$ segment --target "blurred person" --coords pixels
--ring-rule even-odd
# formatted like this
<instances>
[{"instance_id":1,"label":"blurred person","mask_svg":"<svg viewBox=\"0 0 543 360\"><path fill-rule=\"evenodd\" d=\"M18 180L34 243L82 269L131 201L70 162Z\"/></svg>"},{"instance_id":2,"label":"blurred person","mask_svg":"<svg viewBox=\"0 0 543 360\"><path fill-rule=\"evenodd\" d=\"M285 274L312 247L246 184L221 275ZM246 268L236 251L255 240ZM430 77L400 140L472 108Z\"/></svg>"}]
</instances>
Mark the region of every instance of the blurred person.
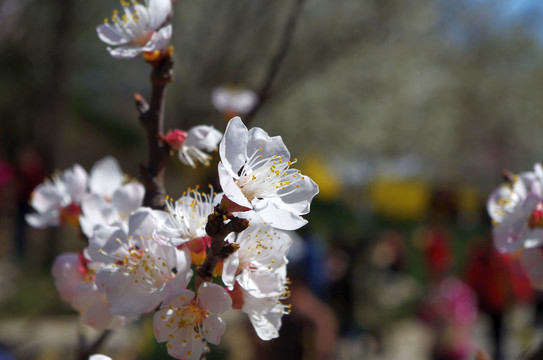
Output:
<instances>
[{"instance_id":1,"label":"blurred person","mask_svg":"<svg viewBox=\"0 0 543 360\"><path fill-rule=\"evenodd\" d=\"M398 273L403 270L405 263L405 239L399 232L389 229L384 231L380 234L371 254L373 264L380 269L385 269L393 273Z\"/></svg>"},{"instance_id":2,"label":"blurred person","mask_svg":"<svg viewBox=\"0 0 543 360\"><path fill-rule=\"evenodd\" d=\"M466 360L472 357L475 347L473 340L472 330L477 317L477 299L473 290L468 286L458 279L453 277L448 277L432 285L421 313L422 318L431 328L435 335L435 341L431 351L432 360Z\"/></svg>"},{"instance_id":3,"label":"blurred person","mask_svg":"<svg viewBox=\"0 0 543 360\"><path fill-rule=\"evenodd\" d=\"M445 187L439 187L434 192L431 200L427 218L427 225L423 228L417 241L422 250L426 262L427 272L431 281L439 281L447 277L454 264L454 257L451 245L453 235L450 230L450 226L456 221L457 211L457 206L455 196L453 191Z\"/></svg>"},{"instance_id":4,"label":"blurred person","mask_svg":"<svg viewBox=\"0 0 543 360\"><path fill-rule=\"evenodd\" d=\"M367 266L363 268L365 279L363 279L367 304L359 306L364 309L362 315L374 342L376 351L383 354L386 350L385 338L390 325L404 319L407 311L420 295L420 287L418 282L410 275L404 272L405 260L405 238L400 232L390 229L386 229L380 233L368 252L369 262Z\"/></svg>"},{"instance_id":5,"label":"blurred person","mask_svg":"<svg viewBox=\"0 0 543 360\"><path fill-rule=\"evenodd\" d=\"M422 249L429 278L428 295L422 306L420 314L433 331L435 335L435 341L432 350L432 360L465 360L471 357L475 349L472 339L472 331L477 315L477 298L475 292L466 284L452 275L454 263L454 255L451 244L454 239L450 227L455 224L458 211L456 195L452 190L445 187L439 187L434 192L428 215L428 225L422 232L418 242Z\"/></svg>"},{"instance_id":6,"label":"blurred person","mask_svg":"<svg viewBox=\"0 0 543 360\"><path fill-rule=\"evenodd\" d=\"M254 336L254 340L257 345L255 359L264 360L281 359L301 359L330 360L335 358L339 328L337 318L331 307L318 296L311 284L317 284L317 288L322 289L320 282L326 282L325 277L309 280L318 273L315 269L319 268L324 271L324 261L314 254L316 245L315 239L308 236L302 238L294 233L290 233L293 243L288 255L289 262L288 271L291 280L290 291L290 297L284 301L291 304L291 314L282 317L282 324L278 338L268 341L263 341Z\"/></svg>"},{"instance_id":7,"label":"blurred person","mask_svg":"<svg viewBox=\"0 0 543 360\"><path fill-rule=\"evenodd\" d=\"M502 255L498 254L494 249L492 241L489 237L485 237L481 243L472 250L469 257L466 275L466 282L475 292L477 296L479 309L489 317L491 325L491 332L490 336L492 348L492 355L494 360L503 360L504 325L503 321L506 312L510 309L514 302L514 297L509 267Z\"/></svg>"},{"instance_id":8,"label":"blurred person","mask_svg":"<svg viewBox=\"0 0 543 360\"><path fill-rule=\"evenodd\" d=\"M328 251L328 255L325 261L325 274L330 283L329 290L328 302L332 307L338 318L341 333L344 334L355 331L354 325L354 307L352 289L353 268L352 263L352 255L357 253L357 249L345 249L340 245L341 240Z\"/></svg>"}]
</instances>

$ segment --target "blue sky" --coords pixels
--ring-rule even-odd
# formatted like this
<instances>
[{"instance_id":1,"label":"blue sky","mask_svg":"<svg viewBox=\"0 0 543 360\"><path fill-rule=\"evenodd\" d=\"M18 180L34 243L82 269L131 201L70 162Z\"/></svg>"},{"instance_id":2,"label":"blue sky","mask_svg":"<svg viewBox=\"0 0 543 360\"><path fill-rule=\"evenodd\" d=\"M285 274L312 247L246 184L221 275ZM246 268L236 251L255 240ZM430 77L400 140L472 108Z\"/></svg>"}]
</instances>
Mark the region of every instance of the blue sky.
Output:
<instances>
[{"instance_id":1,"label":"blue sky","mask_svg":"<svg viewBox=\"0 0 543 360\"><path fill-rule=\"evenodd\" d=\"M543 0L440 0L440 5L442 8L442 13L443 28L448 39L453 42L462 43L476 42L487 35L494 34L506 35L515 29L522 27L531 33L543 43ZM471 12L479 12L481 11L487 12L487 18L489 27L485 29L491 33L486 34L480 31L482 29L476 21L472 22L465 15ZM459 19L467 20L458 22Z\"/></svg>"}]
</instances>

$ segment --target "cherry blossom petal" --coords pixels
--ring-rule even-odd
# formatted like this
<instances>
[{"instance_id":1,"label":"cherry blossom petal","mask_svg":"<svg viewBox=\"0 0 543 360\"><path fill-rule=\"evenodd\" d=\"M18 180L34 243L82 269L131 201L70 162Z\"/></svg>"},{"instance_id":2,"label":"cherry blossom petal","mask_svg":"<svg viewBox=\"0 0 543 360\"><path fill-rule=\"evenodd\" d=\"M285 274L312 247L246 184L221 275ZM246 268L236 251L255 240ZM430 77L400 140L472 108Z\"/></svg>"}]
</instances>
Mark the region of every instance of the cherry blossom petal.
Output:
<instances>
[{"instance_id":1,"label":"cherry blossom petal","mask_svg":"<svg viewBox=\"0 0 543 360\"><path fill-rule=\"evenodd\" d=\"M92 260L99 262L109 263L117 261L106 254L115 254L119 251L119 256L129 255L126 249L128 242L127 234L121 229L114 227L97 226L94 230L92 235L89 240L89 244L87 251Z\"/></svg>"},{"instance_id":2,"label":"cherry blossom petal","mask_svg":"<svg viewBox=\"0 0 543 360\"><path fill-rule=\"evenodd\" d=\"M96 355L91 355L89 358L89 360L113 360L109 357L101 354L94 354Z\"/></svg>"},{"instance_id":3,"label":"cherry blossom petal","mask_svg":"<svg viewBox=\"0 0 543 360\"><path fill-rule=\"evenodd\" d=\"M248 130L242 121L240 117L234 117L229 121L222 140L219 146L219 151L222 163L223 163L225 168L235 176L245 163L247 156L247 144L249 137Z\"/></svg>"},{"instance_id":4,"label":"cherry blossom petal","mask_svg":"<svg viewBox=\"0 0 543 360\"><path fill-rule=\"evenodd\" d=\"M149 16L148 12L147 7L141 4L137 3L134 5L122 7L126 16L125 21L122 25L119 25L125 32L131 36L131 43L137 42L139 37L146 34L149 30L152 30L149 25Z\"/></svg>"},{"instance_id":5,"label":"cherry blossom petal","mask_svg":"<svg viewBox=\"0 0 543 360\"><path fill-rule=\"evenodd\" d=\"M67 193L71 196L72 202L79 203L83 197L86 193L88 176L86 172L80 165L76 164L70 169L66 170L63 175L63 179L65 184Z\"/></svg>"},{"instance_id":6,"label":"cherry blossom petal","mask_svg":"<svg viewBox=\"0 0 543 360\"><path fill-rule=\"evenodd\" d=\"M37 211L41 213L47 212L54 209L57 209L62 206L63 196L56 187L51 184L42 183L35 188L31 196L31 206Z\"/></svg>"},{"instance_id":7,"label":"cherry blossom petal","mask_svg":"<svg viewBox=\"0 0 543 360\"><path fill-rule=\"evenodd\" d=\"M524 242L524 247L528 249L530 248L539 247L543 244L543 229L541 228L535 228L527 234L525 239Z\"/></svg>"},{"instance_id":8,"label":"cherry blossom petal","mask_svg":"<svg viewBox=\"0 0 543 360\"><path fill-rule=\"evenodd\" d=\"M222 133L211 126L203 125L192 127L187 133L187 136L185 142L186 146L194 146L200 149L205 150L209 152L216 150L219 143L222 138Z\"/></svg>"},{"instance_id":9,"label":"cherry blossom petal","mask_svg":"<svg viewBox=\"0 0 543 360\"><path fill-rule=\"evenodd\" d=\"M169 341L167 345L171 345L171 348L168 347L168 352L172 357L183 360L200 360L203 349L203 345L202 341L198 340L193 340L186 343L184 343L181 341ZM189 329L183 329L181 337L189 338L190 336L194 337L194 331Z\"/></svg>"},{"instance_id":10,"label":"cherry blossom petal","mask_svg":"<svg viewBox=\"0 0 543 360\"><path fill-rule=\"evenodd\" d=\"M224 113L245 114L251 111L258 102L258 97L252 90L223 87L218 87L214 88L211 94L211 102L216 109Z\"/></svg>"},{"instance_id":11,"label":"cherry blossom petal","mask_svg":"<svg viewBox=\"0 0 543 360\"><path fill-rule=\"evenodd\" d=\"M212 313L220 314L224 312L232 307L232 301L230 295L220 286L213 283L205 282L198 288L199 294L200 303L202 307L208 309Z\"/></svg>"},{"instance_id":12,"label":"cherry blossom petal","mask_svg":"<svg viewBox=\"0 0 543 360\"><path fill-rule=\"evenodd\" d=\"M95 225L111 225L111 220L114 216L114 208L109 204L98 194L87 194L81 204L81 208L82 214L79 218L80 227L85 235L90 238L92 236Z\"/></svg>"},{"instance_id":13,"label":"cherry blossom petal","mask_svg":"<svg viewBox=\"0 0 543 360\"><path fill-rule=\"evenodd\" d=\"M45 213L33 213L25 215L25 219L29 225L35 228L41 229L50 226L56 226L60 225L59 216L59 211L50 211Z\"/></svg>"},{"instance_id":14,"label":"cherry blossom petal","mask_svg":"<svg viewBox=\"0 0 543 360\"><path fill-rule=\"evenodd\" d=\"M117 160L110 156L108 156L95 163L90 172L89 181L89 187L91 192L100 195L105 198L111 199L116 190L121 187L123 180L123 174L121 169Z\"/></svg>"},{"instance_id":15,"label":"cherry blossom petal","mask_svg":"<svg viewBox=\"0 0 543 360\"><path fill-rule=\"evenodd\" d=\"M104 294L99 292L94 282L82 282L77 286L75 295L72 301L72 305L80 314L80 321L98 331L102 331L106 329L114 329L124 327L126 323L126 318L113 315L108 311L110 306Z\"/></svg>"},{"instance_id":16,"label":"cherry blossom petal","mask_svg":"<svg viewBox=\"0 0 543 360\"><path fill-rule=\"evenodd\" d=\"M248 292L253 296L262 298L267 297L281 297L285 291L286 275L286 265L272 271L265 271L243 272L235 278L236 280L244 290Z\"/></svg>"},{"instance_id":17,"label":"cherry blossom petal","mask_svg":"<svg viewBox=\"0 0 543 360\"><path fill-rule=\"evenodd\" d=\"M214 314L210 314L204 321L203 324L204 336L206 340L212 344L219 345L221 337L225 330L226 325L223 319L218 316Z\"/></svg>"},{"instance_id":18,"label":"cherry blossom petal","mask_svg":"<svg viewBox=\"0 0 543 360\"><path fill-rule=\"evenodd\" d=\"M131 236L137 240L141 237L146 238L151 236L156 229L156 225L155 220L153 216L152 210L148 208L140 208L131 215L129 219L129 236Z\"/></svg>"},{"instance_id":19,"label":"cherry blossom petal","mask_svg":"<svg viewBox=\"0 0 543 360\"><path fill-rule=\"evenodd\" d=\"M137 46L120 46L122 47L111 48L107 48L108 51L113 58L118 59L131 59L135 57L140 54L143 50L141 47Z\"/></svg>"},{"instance_id":20,"label":"cherry blossom petal","mask_svg":"<svg viewBox=\"0 0 543 360\"><path fill-rule=\"evenodd\" d=\"M139 280L118 271L114 264L105 267L98 272L96 276L96 284L105 290L107 298L111 305L110 314L125 316L137 316L154 310L164 299L164 295L161 288L157 289L150 289L146 287L142 287L138 284Z\"/></svg>"},{"instance_id":21,"label":"cherry blossom petal","mask_svg":"<svg viewBox=\"0 0 543 360\"><path fill-rule=\"evenodd\" d=\"M227 286L229 290L232 290L235 282L234 280L239 263L239 255L237 251L225 259L223 263L222 276L221 276L223 283Z\"/></svg>"},{"instance_id":22,"label":"cherry blossom petal","mask_svg":"<svg viewBox=\"0 0 543 360\"><path fill-rule=\"evenodd\" d=\"M171 330L165 329L165 324L167 321L167 314L172 311L167 308L163 308L154 313L153 319L153 323L154 333L155 337L158 342L164 342L170 340L169 336L168 336Z\"/></svg>"},{"instance_id":23,"label":"cherry blossom petal","mask_svg":"<svg viewBox=\"0 0 543 360\"><path fill-rule=\"evenodd\" d=\"M126 35L116 30L114 26L110 25L109 22L101 25L97 26L96 30L100 40L109 45L114 46L126 44L130 42L130 39L126 37Z\"/></svg>"},{"instance_id":24,"label":"cherry blossom petal","mask_svg":"<svg viewBox=\"0 0 543 360\"><path fill-rule=\"evenodd\" d=\"M190 267L191 262L189 258L184 260L185 264L181 267L177 268L178 272L175 277L171 280L165 283L163 292L164 294L163 298L169 298L174 294L187 287L191 278L193 273Z\"/></svg>"},{"instance_id":25,"label":"cherry blossom petal","mask_svg":"<svg viewBox=\"0 0 543 360\"><path fill-rule=\"evenodd\" d=\"M275 338L279 336L278 330L280 329L281 325L282 312L276 311L277 312L263 313L258 313L254 312L249 314L249 318L259 338L266 341Z\"/></svg>"},{"instance_id":26,"label":"cherry blossom petal","mask_svg":"<svg viewBox=\"0 0 543 360\"><path fill-rule=\"evenodd\" d=\"M248 132L248 139L246 152L249 156L261 148L259 154L266 158L275 156L283 158L283 161L288 161L290 158L290 154L281 137L279 136L270 137L267 132L266 132L260 128L250 128Z\"/></svg>"},{"instance_id":27,"label":"cherry blossom petal","mask_svg":"<svg viewBox=\"0 0 543 360\"><path fill-rule=\"evenodd\" d=\"M166 48L171 38L172 34L172 27L173 26L169 25L162 28L153 34L149 40L142 49L142 51L149 51L162 50Z\"/></svg>"},{"instance_id":28,"label":"cherry blossom petal","mask_svg":"<svg viewBox=\"0 0 543 360\"><path fill-rule=\"evenodd\" d=\"M243 193L235 182L229 170L228 170L221 161L218 165L219 180L224 193L231 201L241 206L249 208L253 207L249 201Z\"/></svg>"},{"instance_id":29,"label":"cherry blossom petal","mask_svg":"<svg viewBox=\"0 0 543 360\"><path fill-rule=\"evenodd\" d=\"M52 267L52 275L55 279L55 285L63 301L71 301L75 295L76 291L76 286L84 280L83 277L79 271L80 262L78 254L74 253L67 253L57 256Z\"/></svg>"},{"instance_id":30,"label":"cherry blossom petal","mask_svg":"<svg viewBox=\"0 0 543 360\"><path fill-rule=\"evenodd\" d=\"M170 0L149 0L148 4L148 8L149 20L148 20L150 28L155 29L159 28L165 22L171 11L172 5Z\"/></svg>"},{"instance_id":31,"label":"cherry blossom petal","mask_svg":"<svg viewBox=\"0 0 543 360\"><path fill-rule=\"evenodd\" d=\"M168 298L164 302L163 306L165 310L170 306L180 308L190 303L194 299L195 295L193 291L186 289L180 288L175 289L177 292L173 294ZM164 307L167 303L168 307ZM190 281L190 276L189 279Z\"/></svg>"},{"instance_id":32,"label":"cherry blossom petal","mask_svg":"<svg viewBox=\"0 0 543 360\"><path fill-rule=\"evenodd\" d=\"M125 318L110 314L109 309L109 304L107 301L101 303L95 302L90 306L81 314L80 318L80 322L98 331L102 331L106 329L111 329L112 320L115 318ZM125 322L119 322L114 324L120 327L124 327Z\"/></svg>"},{"instance_id":33,"label":"cherry blossom petal","mask_svg":"<svg viewBox=\"0 0 543 360\"><path fill-rule=\"evenodd\" d=\"M144 186L139 183L129 183L116 190L113 196L112 200L113 204L118 211L121 212L122 216L128 217L135 210L142 205L145 192Z\"/></svg>"},{"instance_id":34,"label":"cherry blossom petal","mask_svg":"<svg viewBox=\"0 0 543 360\"><path fill-rule=\"evenodd\" d=\"M296 182L297 190L290 192L288 188L284 190L279 190L278 193L279 197L271 200L277 203L282 203L295 210L298 214L303 215L309 213L310 208L310 204L313 198L319 191L318 185L310 178L302 175L300 180ZM290 169L286 171L289 176L294 175L298 171L294 169Z\"/></svg>"},{"instance_id":35,"label":"cherry blossom petal","mask_svg":"<svg viewBox=\"0 0 543 360\"><path fill-rule=\"evenodd\" d=\"M253 202L253 208L262 219L274 227L285 230L296 230L308 223L306 220L294 213L289 209L282 208L272 201L263 201L255 199Z\"/></svg>"}]
</instances>

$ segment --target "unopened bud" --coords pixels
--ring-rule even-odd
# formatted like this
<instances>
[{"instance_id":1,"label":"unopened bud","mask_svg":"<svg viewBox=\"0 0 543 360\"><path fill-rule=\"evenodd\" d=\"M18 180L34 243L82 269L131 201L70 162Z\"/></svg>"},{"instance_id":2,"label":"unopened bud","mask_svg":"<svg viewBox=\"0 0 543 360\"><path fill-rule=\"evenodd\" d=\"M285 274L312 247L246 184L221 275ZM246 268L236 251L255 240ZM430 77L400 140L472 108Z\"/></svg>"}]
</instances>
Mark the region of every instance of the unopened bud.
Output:
<instances>
[{"instance_id":1,"label":"unopened bud","mask_svg":"<svg viewBox=\"0 0 543 360\"><path fill-rule=\"evenodd\" d=\"M212 237L216 236L220 231L223 223L222 218L214 213L209 215L205 230L208 236Z\"/></svg>"},{"instance_id":2,"label":"unopened bud","mask_svg":"<svg viewBox=\"0 0 543 360\"><path fill-rule=\"evenodd\" d=\"M222 249L222 254L221 254L223 258L227 258L228 256L239 250L240 245L232 243L224 242Z\"/></svg>"},{"instance_id":3,"label":"unopened bud","mask_svg":"<svg viewBox=\"0 0 543 360\"><path fill-rule=\"evenodd\" d=\"M173 150L178 151L181 147L185 141L187 136L187 132L177 129L175 129L170 131L163 137L163 141L165 141Z\"/></svg>"},{"instance_id":4,"label":"unopened bud","mask_svg":"<svg viewBox=\"0 0 543 360\"><path fill-rule=\"evenodd\" d=\"M244 219L235 217L230 221L232 221L232 225L233 231L239 233L245 230L249 225L249 221L246 219Z\"/></svg>"}]
</instances>

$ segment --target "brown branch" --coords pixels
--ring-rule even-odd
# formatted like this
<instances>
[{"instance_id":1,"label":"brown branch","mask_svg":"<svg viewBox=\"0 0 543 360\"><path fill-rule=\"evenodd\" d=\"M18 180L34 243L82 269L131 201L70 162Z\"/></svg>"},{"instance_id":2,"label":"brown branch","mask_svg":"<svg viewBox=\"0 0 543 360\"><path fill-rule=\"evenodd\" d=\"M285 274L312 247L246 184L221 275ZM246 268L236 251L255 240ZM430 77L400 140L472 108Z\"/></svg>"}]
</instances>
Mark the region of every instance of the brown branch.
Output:
<instances>
[{"instance_id":1,"label":"brown branch","mask_svg":"<svg viewBox=\"0 0 543 360\"><path fill-rule=\"evenodd\" d=\"M99 349L102 345L113 332L110 330L106 330L89 346L85 345L85 340L82 334L80 332L79 339L79 347L77 356L77 360L88 360L91 355L97 353Z\"/></svg>"},{"instance_id":2,"label":"brown branch","mask_svg":"<svg viewBox=\"0 0 543 360\"><path fill-rule=\"evenodd\" d=\"M173 60L171 51L164 51L158 60L148 61L154 68L151 75L152 91L150 104L149 105L139 93L134 95L136 107L140 114L139 119L147 134L148 150L148 154L147 165L140 165L140 172L141 180L145 188L145 194L143 205L156 209L163 209L165 205L164 168L172 153L171 148L160 140L163 130L163 124L165 101L165 95L166 85L173 81Z\"/></svg>"},{"instance_id":3,"label":"brown branch","mask_svg":"<svg viewBox=\"0 0 543 360\"><path fill-rule=\"evenodd\" d=\"M206 225L206 232L211 238L211 245L204 262L197 270L196 289L203 282L212 280L213 272L216 266L221 259L225 259L237 250L237 245L229 243L224 239L232 232L240 233L249 226L248 220L235 217L229 214L227 210L219 204L215 208L214 212L208 216L208 221ZM228 219L229 221L225 223Z\"/></svg>"},{"instance_id":4,"label":"brown branch","mask_svg":"<svg viewBox=\"0 0 543 360\"><path fill-rule=\"evenodd\" d=\"M283 32L282 37L276 52L270 62L266 76L262 84L257 92L259 102L255 106L244 118L244 122L247 126L251 122L255 115L270 96L273 90L274 82L276 76L279 71L290 48L294 32L304 4L306 0L295 0L294 6L292 8L284 29Z\"/></svg>"}]
</instances>

